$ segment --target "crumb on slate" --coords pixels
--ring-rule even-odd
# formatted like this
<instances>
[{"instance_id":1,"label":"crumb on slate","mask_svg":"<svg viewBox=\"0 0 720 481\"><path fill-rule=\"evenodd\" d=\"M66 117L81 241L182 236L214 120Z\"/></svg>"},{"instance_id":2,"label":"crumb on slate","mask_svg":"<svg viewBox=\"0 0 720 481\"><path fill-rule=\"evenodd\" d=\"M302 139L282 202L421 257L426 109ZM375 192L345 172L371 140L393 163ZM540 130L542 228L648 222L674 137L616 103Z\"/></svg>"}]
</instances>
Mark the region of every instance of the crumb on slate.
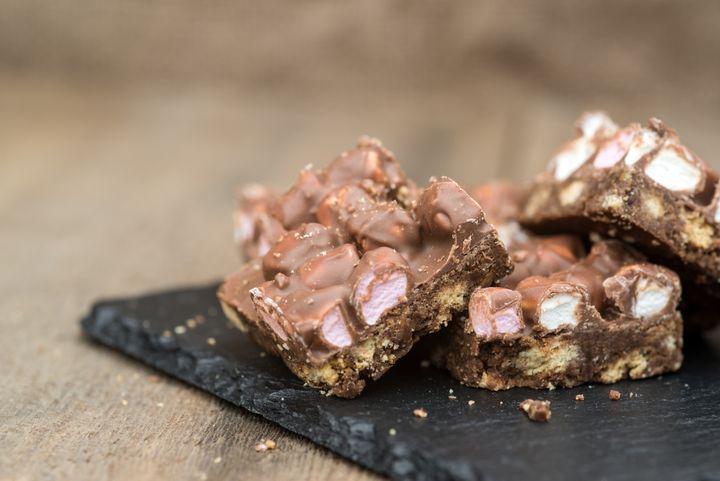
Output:
<instances>
[{"instance_id":1,"label":"crumb on slate","mask_svg":"<svg viewBox=\"0 0 720 481\"><path fill-rule=\"evenodd\" d=\"M525 412L530 420L537 422L548 422L551 417L550 402L541 400L525 399L519 406L521 410Z\"/></svg>"},{"instance_id":2,"label":"crumb on slate","mask_svg":"<svg viewBox=\"0 0 720 481\"><path fill-rule=\"evenodd\" d=\"M179 335L185 334L187 330L185 326L183 325L179 325L174 328L174 332Z\"/></svg>"},{"instance_id":3,"label":"crumb on slate","mask_svg":"<svg viewBox=\"0 0 720 481\"><path fill-rule=\"evenodd\" d=\"M621 394L619 391L615 390L610 390L609 393L609 399L613 401L616 401L620 399L621 398Z\"/></svg>"},{"instance_id":4,"label":"crumb on slate","mask_svg":"<svg viewBox=\"0 0 720 481\"><path fill-rule=\"evenodd\" d=\"M430 361L428 360L422 360L420 363L420 367L423 368L428 368L430 365Z\"/></svg>"},{"instance_id":5,"label":"crumb on slate","mask_svg":"<svg viewBox=\"0 0 720 481\"><path fill-rule=\"evenodd\" d=\"M267 356L266 352L262 351L261 353L260 351L260 357L263 358Z\"/></svg>"},{"instance_id":6,"label":"crumb on slate","mask_svg":"<svg viewBox=\"0 0 720 481\"><path fill-rule=\"evenodd\" d=\"M208 337L206 341L208 345L212 346L216 345L216 339L213 337Z\"/></svg>"},{"instance_id":7,"label":"crumb on slate","mask_svg":"<svg viewBox=\"0 0 720 481\"><path fill-rule=\"evenodd\" d=\"M390 428L388 432L390 436L395 436L397 433L396 429L394 428Z\"/></svg>"},{"instance_id":8,"label":"crumb on slate","mask_svg":"<svg viewBox=\"0 0 720 481\"><path fill-rule=\"evenodd\" d=\"M448 395L448 399L451 400L455 400L458 398L454 395Z\"/></svg>"},{"instance_id":9,"label":"crumb on slate","mask_svg":"<svg viewBox=\"0 0 720 481\"><path fill-rule=\"evenodd\" d=\"M271 439L266 439L268 440L263 440L255 445L255 451L258 452L262 452L275 449L276 445L275 441Z\"/></svg>"},{"instance_id":10,"label":"crumb on slate","mask_svg":"<svg viewBox=\"0 0 720 481\"><path fill-rule=\"evenodd\" d=\"M473 406L475 403L475 401L473 400L468 400L468 402L467 402L469 406Z\"/></svg>"},{"instance_id":11,"label":"crumb on slate","mask_svg":"<svg viewBox=\"0 0 720 481\"><path fill-rule=\"evenodd\" d=\"M193 318L189 318L191 319L186 320L186 324L188 328L193 329L196 327L197 327L197 321Z\"/></svg>"},{"instance_id":12,"label":"crumb on slate","mask_svg":"<svg viewBox=\"0 0 720 481\"><path fill-rule=\"evenodd\" d=\"M167 329L163 331L162 336L165 337L170 337L172 334L170 330Z\"/></svg>"},{"instance_id":13,"label":"crumb on slate","mask_svg":"<svg viewBox=\"0 0 720 481\"><path fill-rule=\"evenodd\" d=\"M578 401L584 401L585 399L584 394L578 394L575 396L575 400Z\"/></svg>"},{"instance_id":14,"label":"crumb on slate","mask_svg":"<svg viewBox=\"0 0 720 481\"><path fill-rule=\"evenodd\" d=\"M416 408L415 410L414 408L413 414L417 417L422 418L426 418L428 415L427 411L425 409L421 408Z\"/></svg>"}]
</instances>

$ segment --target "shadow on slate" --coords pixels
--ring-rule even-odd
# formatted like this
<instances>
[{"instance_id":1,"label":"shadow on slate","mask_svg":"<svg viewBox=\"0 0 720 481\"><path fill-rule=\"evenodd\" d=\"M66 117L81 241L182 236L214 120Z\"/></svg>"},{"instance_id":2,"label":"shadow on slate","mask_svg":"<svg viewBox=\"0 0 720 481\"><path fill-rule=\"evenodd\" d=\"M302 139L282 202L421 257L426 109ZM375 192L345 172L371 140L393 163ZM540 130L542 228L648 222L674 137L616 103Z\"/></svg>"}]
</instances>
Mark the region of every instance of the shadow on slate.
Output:
<instances>
[{"instance_id":1,"label":"shadow on slate","mask_svg":"<svg viewBox=\"0 0 720 481\"><path fill-rule=\"evenodd\" d=\"M399 480L551 480L574 479L640 480L645 479L720 480L720 350L700 339L686 346L686 363L679 373L642 381L618 383L612 387L623 393L621 401L608 400L609 386L597 385L543 392L520 389L494 393L462 386L441 369L421 367L418 353L411 353L354 401L322 396L318 391L304 387L277 358L260 356L261 352L244 333L230 326L222 314L215 296L216 285L173 291L129 299L99 302L81 325L91 338L267 419L372 470ZM518 408L519 402L528 397L552 401L552 420L549 424L531 423ZM203 315L207 321L181 335L173 333L174 327L197 315ZM416 418L412 411L420 406L428 411L428 418ZM584 393L585 402L574 401L577 393ZM207 343L209 336L217 340L214 346ZM457 400L448 399L450 388Z\"/></svg>"}]
</instances>

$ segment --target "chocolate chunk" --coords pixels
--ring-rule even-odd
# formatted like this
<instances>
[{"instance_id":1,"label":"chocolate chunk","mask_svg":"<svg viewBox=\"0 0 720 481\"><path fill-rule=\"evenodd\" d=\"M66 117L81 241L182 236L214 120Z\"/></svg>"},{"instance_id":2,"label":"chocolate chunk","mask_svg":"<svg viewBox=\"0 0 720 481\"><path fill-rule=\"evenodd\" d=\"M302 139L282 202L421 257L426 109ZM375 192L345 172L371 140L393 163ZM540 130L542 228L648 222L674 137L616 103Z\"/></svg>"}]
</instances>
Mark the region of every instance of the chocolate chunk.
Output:
<instances>
[{"instance_id":1,"label":"chocolate chunk","mask_svg":"<svg viewBox=\"0 0 720 481\"><path fill-rule=\"evenodd\" d=\"M324 170L304 170L296 184L266 211L287 229L264 254L260 279L257 272L258 260L253 260L253 271L245 267L220 289L219 296L230 316L238 318L260 343L278 354L293 372L310 385L342 397L358 396L368 379L377 379L411 348L420 336L439 330L466 308L470 292L476 287L488 287L507 274L511 265L508 255L477 203L451 179L441 178L420 192L403 174L393 156L375 140L361 138L357 148L338 157ZM255 313L247 313L247 299L251 300ZM236 288L242 279L243 289Z\"/></svg>"},{"instance_id":2,"label":"chocolate chunk","mask_svg":"<svg viewBox=\"0 0 720 481\"><path fill-rule=\"evenodd\" d=\"M467 318L459 318L444 334L438 353L454 377L467 385L497 390L515 387L547 388L570 387L587 382L611 383L627 377L637 379L677 370L682 362L682 318L677 310L680 291L678 276L668 269L647 263L644 257L632 248L618 241L611 240L596 242L585 257L578 239L572 236L539 237L526 232L526 240L510 244L511 257L517 261L516 270L500 282L501 288L476 289L471 296Z\"/></svg>"},{"instance_id":3,"label":"chocolate chunk","mask_svg":"<svg viewBox=\"0 0 720 481\"><path fill-rule=\"evenodd\" d=\"M301 172L294 186L280 197L280 199L274 205L274 209L273 214L283 225L287 229L294 229L305 223L313 222L314 218L314 212L319 201L326 194L327 188L319 177L317 173L309 169L304 169Z\"/></svg>"},{"instance_id":4,"label":"chocolate chunk","mask_svg":"<svg viewBox=\"0 0 720 481\"><path fill-rule=\"evenodd\" d=\"M520 220L523 225L538 233L598 233L630 242L654 263L667 266L680 274L686 296L685 312L689 329L709 327L720 322L720 317L705 315L720 306L720 286L716 281L720 276L720 205L719 174L694 153L682 144L676 132L657 119L651 119L645 128L636 123L620 129L604 114L591 113L585 115L580 123L602 127L579 129L577 137L550 161L548 171L538 176L530 189L530 194L521 210Z\"/></svg>"},{"instance_id":5,"label":"chocolate chunk","mask_svg":"<svg viewBox=\"0 0 720 481\"><path fill-rule=\"evenodd\" d=\"M579 238L572 236L556 236L545 238L527 238L524 242L511 244L511 255L514 265L514 271L500 282L502 286L512 289L523 279L534 275L545 276L568 268L575 263L582 254L584 250Z\"/></svg>"},{"instance_id":6,"label":"chocolate chunk","mask_svg":"<svg viewBox=\"0 0 720 481\"><path fill-rule=\"evenodd\" d=\"M645 263L629 265L621 268L612 276L604 280L603 287L609 301L623 313L628 316L640 319L653 319L671 315L678 303L681 290L678 277L674 272L660 266Z\"/></svg>"},{"instance_id":7,"label":"chocolate chunk","mask_svg":"<svg viewBox=\"0 0 720 481\"><path fill-rule=\"evenodd\" d=\"M303 224L300 228L285 233L262 259L263 271L266 279L273 279L277 273L290 274L310 259L344 243L344 237L340 231L315 223Z\"/></svg>"}]
</instances>

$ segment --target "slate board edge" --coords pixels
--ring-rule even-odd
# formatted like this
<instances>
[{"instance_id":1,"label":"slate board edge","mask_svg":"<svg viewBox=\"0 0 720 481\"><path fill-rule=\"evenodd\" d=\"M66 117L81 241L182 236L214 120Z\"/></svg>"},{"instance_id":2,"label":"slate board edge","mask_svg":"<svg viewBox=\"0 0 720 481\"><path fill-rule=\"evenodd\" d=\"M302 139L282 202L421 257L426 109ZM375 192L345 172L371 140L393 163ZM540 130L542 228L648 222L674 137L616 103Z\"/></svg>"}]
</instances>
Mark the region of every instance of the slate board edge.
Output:
<instances>
[{"instance_id":1,"label":"slate board edge","mask_svg":"<svg viewBox=\"0 0 720 481\"><path fill-rule=\"evenodd\" d=\"M115 304L132 299L102 300L93 305L89 314L81 320L82 329L87 336L100 343L123 353L177 379L210 393L234 405L241 407L367 468L396 480L478 480L487 478L471 463L447 462L429 457L423 452L398 441L390 440L388 433L377 433L373 428L368 436L365 430L356 428L361 425L372 428L366 420L345 416L339 420L316 405L318 422L325 424L327 429L335 435L348 441L340 446L331 444L326 436L309 434L296 427L294 416L279 404L284 392L279 390L270 398L261 400L248 393L249 388L260 380L255 376L243 376L227 360L206 350L192 352L164 343L160 337L145 330L138 319L122 316ZM212 362L226 369L235 382L225 386L217 386L201 373L200 365L204 362ZM306 395L317 396L318 392L309 389L303 390ZM290 387L289 391L298 391Z\"/></svg>"}]
</instances>

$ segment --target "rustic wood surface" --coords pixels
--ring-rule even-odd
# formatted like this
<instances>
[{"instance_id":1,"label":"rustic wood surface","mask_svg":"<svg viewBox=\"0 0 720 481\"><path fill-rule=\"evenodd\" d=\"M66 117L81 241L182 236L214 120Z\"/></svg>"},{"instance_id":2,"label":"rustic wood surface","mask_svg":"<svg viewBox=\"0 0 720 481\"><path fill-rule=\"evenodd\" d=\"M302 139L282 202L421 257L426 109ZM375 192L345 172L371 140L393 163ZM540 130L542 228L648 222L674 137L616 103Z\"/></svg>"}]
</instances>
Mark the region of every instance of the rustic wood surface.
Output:
<instances>
[{"instance_id":1,"label":"rustic wood surface","mask_svg":"<svg viewBox=\"0 0 720 481\"><path fill-rule=\"evenodd\" d=\"M542 167L582 109L604 107L623 123L657 114L679 130L686 143L717 167L720 149L720 43L718 2L546 2L555 9L540 8L531 0L503 9L500 2L461 2L463 8L439 8L436 2L363 2L363 8L342 10L328 2L307 2L301 11L286 11L289 2L260 2L254 7L223 1L201 15L189 1L136 2L0 0L0 367L0 480L71 479L75 480L180 479L362 480L379 478L263 420L88 342L81 336L77 321L96 299L216 280L237 266L230 225L234 188L247 180L286 186L306 163L323 164L365 132L382 138L416 180L443 173L469 183L499 176L523 180ZM256 454L253 445L268 437L278 442L276 451Z\"/></svg>"}]
</instances>

